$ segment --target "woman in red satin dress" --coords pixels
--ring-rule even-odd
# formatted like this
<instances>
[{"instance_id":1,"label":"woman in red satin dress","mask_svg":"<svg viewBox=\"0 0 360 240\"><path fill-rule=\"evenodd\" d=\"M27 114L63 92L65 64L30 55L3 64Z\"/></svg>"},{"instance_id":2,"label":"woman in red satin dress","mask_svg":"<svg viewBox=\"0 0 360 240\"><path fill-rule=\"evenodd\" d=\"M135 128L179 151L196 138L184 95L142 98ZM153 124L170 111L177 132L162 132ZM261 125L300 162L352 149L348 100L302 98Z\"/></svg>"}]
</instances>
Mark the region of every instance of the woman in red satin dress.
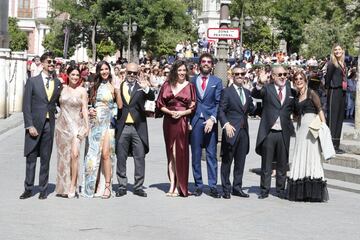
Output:
<instances>
[{"instance_id":1,"label":"woman in red satin dress","mask_svg":"<svg viewBox=\"0 0 360 240\"><path fill-rule=\"evenodd\" d=\"M189 142L188 144L189 130L188 123L190 115L194 112L196 103L196 90L194 85L189 82L188 70L185 61L179 60L174 63L167 80L161 88L157 101L157 108L161 110L164 114L163 127L164 137L168 162L168 174L170 182L170 188L166 195L169 196L182 196L186 197L189 195L188 188L189 162Z\"/></svg>"}]
</instances>

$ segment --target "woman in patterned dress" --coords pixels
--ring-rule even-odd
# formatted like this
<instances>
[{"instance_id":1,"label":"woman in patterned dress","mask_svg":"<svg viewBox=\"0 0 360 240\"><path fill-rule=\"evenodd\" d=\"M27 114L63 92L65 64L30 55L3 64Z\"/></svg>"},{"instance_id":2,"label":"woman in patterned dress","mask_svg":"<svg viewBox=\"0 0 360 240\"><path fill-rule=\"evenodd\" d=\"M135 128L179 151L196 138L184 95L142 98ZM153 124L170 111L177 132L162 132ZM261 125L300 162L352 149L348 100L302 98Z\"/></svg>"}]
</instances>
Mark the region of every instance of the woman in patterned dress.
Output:
<instances>
[{"instance_id":1,"label":"woman in patterned dress","mask_svg":"<svg viewBox=\"0 0 360 240\"><path fill-rule=\"evenodd\" d=\"M55 137L57 145L57 154L58 158L57 167L57 179L56 190L57 196L72 198L78 196L76 190L77 189L79 162L79 152L82 141L89 131L88 120L88 112L87 107L88 99L86 89L78 85L80 78L80 72L78 68L68 67L67 74L69 77L69 85L64 85L59 101L61 110L60 114L57 120L56 126Z\"/></svg>"},{"instance_id":2,"label":"woman in patterned dress","mask_svg":"<svg viewBox=\"0 0 360 240\"><path fill-rule=\"evenodd\" d=\"M115 97L120 95L119 89L115 89L111 83L112 79L110 72L110 65L105 61L100 61L96 67L96 78L94 87L90 90L90 102L92 106L89 110L90 120L89 147L85 158L84 167L83 188L82 195L86 197L101 197L105 199L110 198L112 192L111 188L112 170L116 157L115 152L115 147L114 128L112 121L117 104L118 108L122 107L121 97Z\"/></svg>"}]
</instances>

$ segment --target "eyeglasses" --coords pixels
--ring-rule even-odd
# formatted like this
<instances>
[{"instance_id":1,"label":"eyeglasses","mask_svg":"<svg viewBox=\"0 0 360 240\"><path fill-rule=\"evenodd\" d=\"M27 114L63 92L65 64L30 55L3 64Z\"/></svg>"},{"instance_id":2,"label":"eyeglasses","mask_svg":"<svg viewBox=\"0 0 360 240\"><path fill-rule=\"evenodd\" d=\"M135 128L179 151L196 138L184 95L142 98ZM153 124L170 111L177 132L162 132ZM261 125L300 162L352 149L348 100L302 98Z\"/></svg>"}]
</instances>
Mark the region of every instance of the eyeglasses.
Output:
<instances>
[{"instance_id":1,"label":"eyeglasses","mask_svg":"<svg viewBox=\"0 0 360 240\"><path fill-rule=\"evenodd\" d=\"M127 74L130 75L137 75L137 72L131 71L127 71Z\"/></svg>"},{"instance_id":2,"label":"eyeglasses","mask_svg":"<svg viewBox=\"0 0 360 240\"><path fill-rule=\"evenodd\" d=\"M288 73L279 73L278 72L277 77L283 77L281 76L287 77Z\"/></svg>"},{"instance_id":3,"label":"eyeglasses","mask_svg":"<svg viewBox=\"0 0 360 240\"><path fill-rule=\"evenodd\" d=\"M246 74L246 72L243 72L239 73L233 73L234 76L240 76L238 75L245 76Z\"/></svg>"},{"instance_id":4,"label":"eyeglasses","mask_svg":"<svg viewBox=\"0 0 360 240\"><path fill-rule=\"evenodd\" d=\"M201 64L206 64L204 63L211 64L212 64L212 61L210 60L201 60Z\"/></svg>"},{"instance_id":5,"label":"eyeglasses","mask_svg":"<svg viewBox=\"0 0 360 240\"><path fill-rule=\"evenodd\" d=\"M56 62L55 60L49 60L51 59L47 60L47 63L50 64L54 64L55 66Z\"/></svg>"}]
</instances>

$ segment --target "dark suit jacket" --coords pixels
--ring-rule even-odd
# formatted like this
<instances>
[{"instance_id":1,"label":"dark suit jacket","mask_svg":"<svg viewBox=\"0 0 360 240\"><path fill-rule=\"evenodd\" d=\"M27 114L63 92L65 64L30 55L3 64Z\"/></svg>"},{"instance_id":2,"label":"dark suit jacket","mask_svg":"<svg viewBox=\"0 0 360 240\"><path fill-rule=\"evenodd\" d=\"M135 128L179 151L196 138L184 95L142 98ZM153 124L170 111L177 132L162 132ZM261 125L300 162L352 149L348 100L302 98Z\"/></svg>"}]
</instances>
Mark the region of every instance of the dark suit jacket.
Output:
<instances>
[{"instance_id":1,"label":"dark suit jacket","mask_svg":"<svg viewBox=\"0 0 360 240\"><path fill-rule=\"evenodd\" d=\"M343 72L340 66L338 68L330 61L329 60L327 67L327 71L325 77L325 88L338 88L342 87L342 82L344 78ZM346 72L345 73L346 75Z\"/></svg>"},{"instance_id":2,"label":"dark suit jacket","mask_svg":"<svg viewBox=\"0 0 360 240\"><path fill-rule=\"evenodd\" d=\"M230 138L226 135L226 129L223 130L222 141L222 150L225 152L227 145L234 146L237 141L238 136L240 128L246 129L248 136L248 119L247 121L248 114L254 112L254 107L252 98L248 89L244 89L246 101L245 105L242 105L240 98L234 86L231 86L224 89L222 93L219 107L218 116L221 126L228 122L236 129L234 137ZM249 147L246 152L249 153Z\"/></svg>"},{"instance_id":3,"label":"dark suit jacket","mask_svg":"<svg viewBox=\"0 0 360 240\"><path fill-rule=\"evenodd\" d=\"M147 125L146 114L144 106L146 99L151 101L155 100L155 95L151 88L147 94L143 91L136 82L134 86L131 95L130 103L128 104L125 99L122 91L124 82L120 86L121 92L121 96L123 104L123 108L118 110L117 123L117 128L116 139L119 140L122 131L125 125L125 122L129 111L134 121L134 126L140 137L143 144L145 148L145 153L149 152L148 132Z\"/></svg>"},{"instance_id":4,"label":"dark suit jacket","mask_svg":"<svg viewBox=\"0 0 360 240\"><path fill-rule=\"evenodd\" d=\"M289 82L286 86L286 97L283 104L281 105L276 89L274 84L268 84L264 86L259 90L255 87L252 91L251 95L255 98L262 99L263 105L262 115L257 137L256 148L256 153L261 155L261 147L263 142L269 133L272 127L275 123L278 117L280 116L280 121L282 129L282 133L284 141L287 151L289 150L290 137L295 133L293 124L290 118L291 113L293 113L294 109L295 100L296 92L291 88Z\"/></svg>"},{"instance_id":5,"label":"dark suit jacket","mask_svg":"<svg viewBox=\"0 0 360 240\"><path fill-rule=\"evenodd\" d=\"M24 155L27 156L36 146L39 141L46 119L47 112L49 113L49 117L52 140L54 135L55 122L56 104L58 101L62 87L60 80L54 78L54 91L50 100L48 100L43 80L41 74L39 75L28 79L26 83L23 98L23 110L24 124L26 129L32 126L35 127L39 134L39 136L35 137L31 137L28 131L26 131L25 138Z\"/></svg>"},{"instance_id":6,"label":"dark suit jacket","mask_svg":"<svg viewBox=\"0 0 360 240\"><path fill-rule=\"evenodd\" d=\"M191 125L194 126L199 119L202 113L205 119L206 120L213 116L217 118L218 107L220 102L221 92L223 88L221 79L213 75L210 75L208 81L206 89L203 97L201 97L196 81L196 80L198 76L197 74L192 80L191 82L195 85L196 89L196 98L197 96L196 104L197 104L195 113L191 119Z\"/></svg>"}]
</instances>

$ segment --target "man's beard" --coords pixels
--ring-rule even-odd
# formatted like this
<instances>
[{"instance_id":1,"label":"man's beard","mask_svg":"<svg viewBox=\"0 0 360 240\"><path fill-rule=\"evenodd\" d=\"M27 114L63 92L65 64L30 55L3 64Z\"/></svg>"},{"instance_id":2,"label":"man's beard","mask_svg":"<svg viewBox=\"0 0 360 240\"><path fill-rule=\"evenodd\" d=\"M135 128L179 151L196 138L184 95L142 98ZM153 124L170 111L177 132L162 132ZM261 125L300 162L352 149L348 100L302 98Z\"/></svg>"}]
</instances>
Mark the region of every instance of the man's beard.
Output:
<instances>
[{"instance_id":1,"label":"man's beard","mask_svg":"<svg viewBox=\"0 0 360 240\"><path fill-rule=\"evenodd\" d=\"M201 65L200 67L200 71L202 75L207 75L211 73L212 68L207 69L209 70L204 69Z\"/></svg>"},{"instance_id":2,"label":"man's beard","mask_svg":"<svg viewBox=\"0 0 360 240\"><path fill-rule=\"evenodd\" d=\"M127 76L125 80L128 82L132 83L136 81L137 79L136 75L135 77L129 76Z\"/></svg>"}]
</instances>

